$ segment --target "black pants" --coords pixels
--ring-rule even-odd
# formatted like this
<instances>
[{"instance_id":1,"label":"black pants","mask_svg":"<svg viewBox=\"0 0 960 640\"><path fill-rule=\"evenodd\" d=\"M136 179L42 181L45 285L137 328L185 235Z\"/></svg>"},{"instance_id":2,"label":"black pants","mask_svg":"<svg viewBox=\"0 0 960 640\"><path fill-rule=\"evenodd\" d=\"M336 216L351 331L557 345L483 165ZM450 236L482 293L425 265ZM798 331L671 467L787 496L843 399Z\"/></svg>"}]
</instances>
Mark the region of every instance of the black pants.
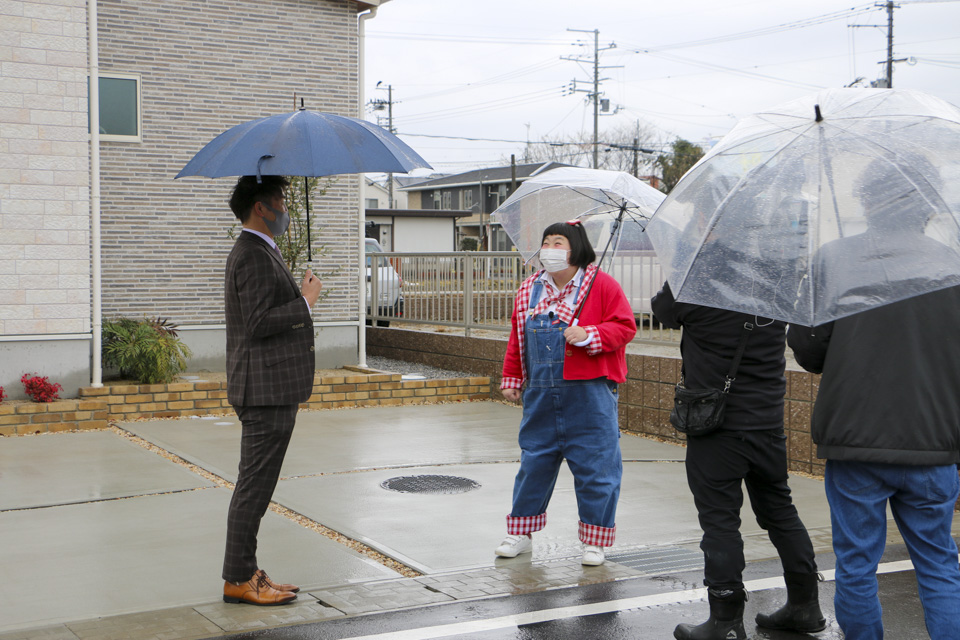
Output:
<instances>
[{"instance_id":1,"label":"black pants","mask_svg":"<svg viewBox=\"0 0 960 640\"><path fill-rule=\"evenodd\" d=\"M243 582L249 580L258 569L256 555L259 526L272 498L295 423L298 404L277 406L234 406L242 425L241 453L238 476L228 512L226 544L222 579L233 582Z\"/></svg>"},{"instance_id":2,"label":"black pants","mask_svg":"<svg viewBox=\"0 0 960 640\"><path fill-rule=\"evenodd\" d=\"M740 526L740 512L743 502L742 481L746 486L759 526L766 530L780 557L784 571L813 574L816 570L812 543L792 501L787 479L786 437L781 429L754 431L738 431L721 429L705 436L687 438L686 469L688 484L694 497L703 534L701 545L705 561L705 586L721 589L739 589L743 587L742 574L745 564Z\"/></svg>"}]
</instances>

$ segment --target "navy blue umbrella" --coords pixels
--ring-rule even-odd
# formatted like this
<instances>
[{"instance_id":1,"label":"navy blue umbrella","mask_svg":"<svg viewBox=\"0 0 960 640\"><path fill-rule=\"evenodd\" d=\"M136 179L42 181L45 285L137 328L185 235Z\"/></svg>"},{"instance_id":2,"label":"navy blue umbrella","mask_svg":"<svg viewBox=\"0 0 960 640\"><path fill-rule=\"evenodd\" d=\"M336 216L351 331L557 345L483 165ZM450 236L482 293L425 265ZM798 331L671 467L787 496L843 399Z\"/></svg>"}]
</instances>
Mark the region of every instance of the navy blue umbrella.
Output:
<instances>
[{"instance_id":1,"label":"navy blue umbrella","mask_svg":"<svg viewBox=\"0 0 960 640\"><path fill-rule=\"evenodd\" d=\"M177 178L188 176L220 177L258 174L313 177L355 173L378 172L405 173L418 167L431 167L420 155L394 135L379 126L359 119L301 109L293 112L258 119L234 126L218 136L202 148L178 174Z\"/></svg>"},{"instance_id":2,"label":"navy blue umbrella","mask_svg":"<svg viewBox=\"0 0 960 640\"><path fill-rule=\"evenodd\" d=\"M275 175L313 177L367 172L404 173L419 167L432 168L423 158L393 134L374 124L359 119L301 109L293 112L258 119L234 126L218 136L202 148L175 177L193 176L218 177L253 175ZM308 261L310 257L309 200L307 202Z\"/></svg>"}]
</instances>

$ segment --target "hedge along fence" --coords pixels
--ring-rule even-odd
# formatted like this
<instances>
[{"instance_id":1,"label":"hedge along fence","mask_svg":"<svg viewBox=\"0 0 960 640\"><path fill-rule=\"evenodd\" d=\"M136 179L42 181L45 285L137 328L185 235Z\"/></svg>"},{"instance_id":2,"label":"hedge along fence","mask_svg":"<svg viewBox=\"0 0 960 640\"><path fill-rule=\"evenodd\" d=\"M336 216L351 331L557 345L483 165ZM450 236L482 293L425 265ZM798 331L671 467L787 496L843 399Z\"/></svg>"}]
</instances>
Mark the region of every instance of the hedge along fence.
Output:
<instances>
[{"instance_id":1,"label":"hedge along fence","mask_svg":"<svg viewBox=\"0 0 960 640\"><path fill-rule=\"evenodd\" d=\"M369 354L483 375L492 379L490 398L502 399L499 389L502 365L507 343L505 339L471 337L404 330L400 328L367 327L367 348ZM620 388L620 425L623 430L681 444L685 439L669 424L669 414L672 407L674 387L679 378L680 362L678 348L676 357L635 354L627 354L628 379ZM785 429L790 470L823 476L823 461L816 458L810 434L810 419L820 376L798 371L788 371L785 407Z\"/></svg>"},{"instance_id":2,"label":"hedge along fence","mask_svg":"<svg viewBox=\"0 0 960 640\"><path fill-rule=\"evenodd\" d=\"M146 385L106 385L100 388L86 387L79 390L80 398L57 401L49 403L7 402L0 404L0 435L7 436L59 431L99 429L106 428L111 420L171 418L198 415L224 415L234 412L227 399L226 382L208 382L196 381ZM489 400L492 382L486 377L427 380L402 380L400 374L360 370L351 375L315 376L312 396L300 405L301 409L326 409L371 406L396 406L445 402Z\"/></svg>"}]
</instances>

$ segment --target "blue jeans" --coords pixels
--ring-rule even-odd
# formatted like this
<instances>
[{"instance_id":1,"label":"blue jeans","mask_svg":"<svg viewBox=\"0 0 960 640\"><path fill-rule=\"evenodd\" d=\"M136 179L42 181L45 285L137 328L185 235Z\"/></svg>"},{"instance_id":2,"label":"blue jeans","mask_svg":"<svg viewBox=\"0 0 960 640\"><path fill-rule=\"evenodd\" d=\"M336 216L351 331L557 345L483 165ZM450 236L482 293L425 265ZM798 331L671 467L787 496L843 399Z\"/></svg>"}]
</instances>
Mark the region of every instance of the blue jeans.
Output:
<instances>
[{"instance_id":1,"label":"blue jeans","mask_svg":"<svg viewBox=\"0 0 960 640\"><path fill-rule=\"evenodd\" d=\"M528 319L525 327L527 372L526 387L523 393L523 414L519 434L519 444L522 450L520 469L515 479L511 517L531 517L545 513L553 492L561 464L565 458L573 476L580 520L584 524L613 530L622 476L622 458L619 441L617 385L605 378L589 380L563 380L564 356L567 346L562 334L567 324L539 315ZM537 292L533 292L531 306L539 296Z\"/></svg>"},{"instance_id":2,"label":"blue jeans","mask_svg":"<svg viewBox=\"0 0 960 640\"><path fill-rule=\"evenodd\" d=\"M884 638L876 574L877 567L884 550L886 533L886 506L888 502L915 569L927 631L933 640L960 639L960 569L957 546L951 535L953 512L960 488L956 465L916 466L828 460L825 473L826 494L830 505L836 568L835 614L847 640L877 639Z\"/></svg>"}]
</instances>

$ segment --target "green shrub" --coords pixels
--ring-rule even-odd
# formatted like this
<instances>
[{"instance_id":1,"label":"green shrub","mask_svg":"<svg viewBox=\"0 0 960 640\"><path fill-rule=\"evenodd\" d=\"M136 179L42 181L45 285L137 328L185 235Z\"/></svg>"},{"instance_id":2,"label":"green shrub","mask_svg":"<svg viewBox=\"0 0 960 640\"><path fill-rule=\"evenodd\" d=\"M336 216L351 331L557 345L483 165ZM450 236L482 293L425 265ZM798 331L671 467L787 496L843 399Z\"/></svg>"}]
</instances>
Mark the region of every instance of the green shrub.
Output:
<instances>
[{"instance_id":1,"label":"green shrub","mask_svg":"<svg viewBox=\"0 0 960 640\"><path fill-rule=\"evenodd\" d=\"M459 251L478 251L480 244L478 238L468 236L460 238L460 242Z\"/></svg>"},{"instance_id":2,"label":"green shrub","mask_svg":"<svg viewBox=\"0 0 960 640\"><path fill-rule=\"evenodd\" d=\"M163 318L136 320L123 317L104 322L102 330L102 355L104 365L118 368L122 376L131 378L143 384L170 383L186 368L186 360L192 355L190 349L179 340L175 324Z\"/></svg>"}]
</instances>

